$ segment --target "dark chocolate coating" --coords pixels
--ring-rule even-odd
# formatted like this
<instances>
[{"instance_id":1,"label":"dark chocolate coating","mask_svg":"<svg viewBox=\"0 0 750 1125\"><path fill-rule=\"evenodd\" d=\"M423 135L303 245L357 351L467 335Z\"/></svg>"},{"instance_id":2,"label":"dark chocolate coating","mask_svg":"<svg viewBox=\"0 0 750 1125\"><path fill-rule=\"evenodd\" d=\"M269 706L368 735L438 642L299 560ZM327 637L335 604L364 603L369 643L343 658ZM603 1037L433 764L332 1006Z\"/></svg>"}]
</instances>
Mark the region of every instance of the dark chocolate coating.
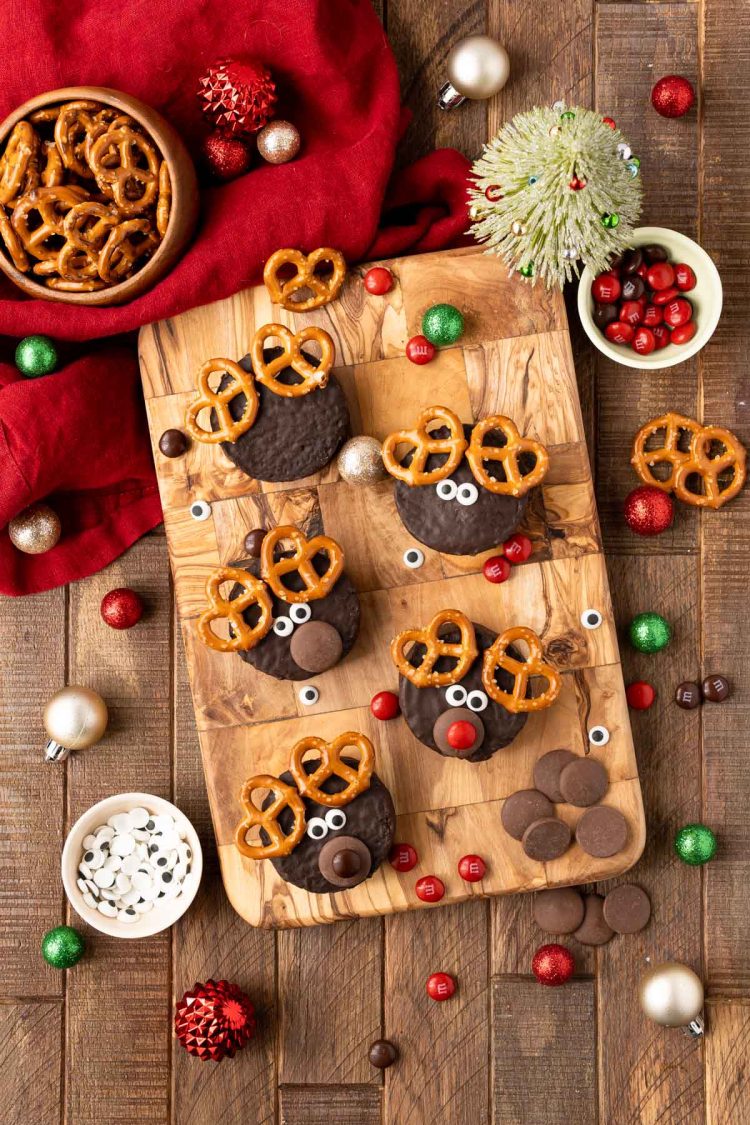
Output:
<instances>
[{"instance_id":1,"label":"dark chocolate coating","mask_svg":"<svg viewBox=\"0 0 750 1125\"><path fill-rule=\"evenodd\" d=\"M411 731L422 743L438 753L442 753L434 738L433 729L438 716L451 707L445 698L446 688L417 687L400 675L399 696L401 710ZM494 753L512 742L524 726L527 717L525 713L513 714L490 699L486 708L477 713L484 727L485 737L477 750L461 759L472 762L486 761ZM474 624L478 652L478 656L460 684L469 693L476 690L484 692L482 681L482 655L495 639L495 634L481 625ZM496 673L496 679L504 691L512 691L513 677L502 669ZM440 672L450 669L454 663L450 658L440 657L434 668ZM415 645L408 658L415 666L419 664L422 646ZM458 640L458 630L447 628L440 633L446 640ZM508 651L515 659L523 660L521 654L511 646Z\"/></svg>"},{"instance_id":2,"label":"dark chocolate coating","mask_svg":"<svg viewBox=\"0 0 750 1125\"><path fill-rule=\"evenodd\" d=\"M328 623L338 631L342 642L342 659L350 652L357 638L360 622L360 606L357 592L344 571L329 593L323 598L306 603L311 611L310 621L320 621ZM278 679L298 681L309 679L315 674L298 666L291 655L291 642L294 632L282 637L271 629L253 649L237 653L241 658L259 671ZM291 606L280 599L267 587L272 603L274 621L279 616L289 617ZM285 576L285 583L293 590L301 590L303 585L297 571ZM256 577L260 575L260 562L254 559L244 564L244 568ZM321 574L326 570L327 557L322 553L315 557L313 564ZM255 624L259 615L258 610L254 607L245 611L244 616L250 625ZM242 588L238 585L231 590L230 599L237 597Z\"/></svg>"},{"instance_id":3,"label":"dark chocolate coating","mask_svg":"<svg viewBox=\"0 0 750 1125\"><path fill-rule=\"evenodd\" d=\"M368 789L340 809L346 817L346 824L336 831L329 830L328 835L321 840L314 840L306 833L291 854L271 861L276 870L286 881L313 893L334 893L342 889L327 881L320 869L319 860L322 847L338 835L355 837L365 844L372 860L367 878L376 871L387 857L392 845L396 822L396 815L390 792L374 773ZM328 807L303 797L307 823L313 817L325 818ZM332 776L322 783L321 789L327 793L341 792L347 785L342 779ZM291 831L293 817L289 809L285 808L278 817L285 835ZM318 762L313 759L303 764L308 775L317 767ZM292 775L286 771L280 779L288 784L294 785ZM352 766L356 766L354 759L343 757L343 761ZM263 805L268 805L273 798L270 794Z\"/></svg>"},{"instance_id":4,"label":"dark chocolate coating","mask_svg":"<svg viewBox=\"0 0 750 1125\"><path fill-rule=\"evenodd\" d=\"M277 395L259 383L255 384L259 399L259 410L253 426L234 443L221 442L225 454L248 476L261 481L282 482L301 479L322 469L327 465L350 434L349 412L344 394L335 376L331 373L326 387L295 398ZM229 409L233 419L241 418L246 402L245 395L239 394L231 401ZM278 381L292 383L300 378L288 368L277 376ZM263 349L267 363L281 353L281 348ZM250 357L246 356L239 364L247 371L252 371ZM211 423L215 430L218 424L212 414ZM310 362L315 363L315 357L305 353ZM226 375L219 387L230 380Z\"/></svg>"},{"instance_id":5,"label":"dark chocolate coating","mask_svg":"<svg viewBox=\"0 0 750 1125\"><path fill-rule=\"evenodd\" d=\"M457 499L443 501L437 493L435 484L412 487L401 481L396 481L394 494L397 508L403 524L414 537L426 546L448 554L474 555L503 543L519 526L528 502L528 493L520 498L490 493L476 481L465 457L449 479L457 484L472 483L477 487L479 495L476 502L469 506L461 505ZM445 455L434 454L427 458L426 470L432 470L444 462ZM501 478L502 472L499 462L493 462L489 471ZM448 430L443 427L432 431L437 436L447 436ZM493 444L493 433L485 436L485 445ZM472 426L464 426L465 437L470 438ZM403 464L408 464L412 457L406 456Z\"/></svg>"}]
</instances>

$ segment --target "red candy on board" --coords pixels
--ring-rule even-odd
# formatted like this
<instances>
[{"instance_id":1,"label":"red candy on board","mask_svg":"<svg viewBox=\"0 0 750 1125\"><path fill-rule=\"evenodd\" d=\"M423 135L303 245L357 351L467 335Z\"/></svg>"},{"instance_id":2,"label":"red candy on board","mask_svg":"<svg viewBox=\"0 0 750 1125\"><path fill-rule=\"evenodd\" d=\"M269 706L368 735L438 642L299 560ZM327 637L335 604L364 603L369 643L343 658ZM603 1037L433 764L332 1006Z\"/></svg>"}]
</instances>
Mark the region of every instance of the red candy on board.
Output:
<instances>
[{"instance_id":1,"label":"red candy on board","mask_svg":"<svg viewBox=\"0 0 750 1125\"><path fill-rule=\"evenodd\" d=\"M551 943L540 947L535 954L532 961L532 970L538 982L544 985L554 987L565 984L573 975L575 964L573 954L565 947L556 943Z\"/></svg>"},{"instance_id":2,"label":"red candy on board","mask_svg":"<svg viewBox=\"0 0 750 1125\"><path fill-rule=\"evenodd\" d=\"M499 584L505 582L511 574L511 564L503 555L496 555L486 560L483 566L483 575L490 583Z\"/></svg>"},{"instance_id":3,"label":"red candy on board","mask_svg":"<svg viewBox=\"0 0 750 1125\"><path fill-rule=\"evenodd\" d=\"M390 691L380 691L371 699L370 708L373 716L380 720L385 721L389 720L397 716L400 712L399 700L397 695Z\"/></svg>"},{"instance_id":4,"label":"red candy on board","mask_svg":"<svg viewBox=\"0 0 750 1125\"><path fill-rule=\"evenodd\" d=\"M663 290L673 286L675 278L674 270L667 261L653 263L648 269L646 280L649 286L655 290Z\"/></svg>"},{"instance_id":5,"label":"red candy on board","mask_svg":"<svg viewBox=\"0 0 750 1125\"><path fill-rule=\"evenodd\" d=\"M626 686L626 696L628 704L633 710L648 710L653 704L656 697L656 692L652 685L644 681L636 681Z\"/></svg>"},{"instance_id":6,"label":"red candy on board","mask_svg":"<svg viewBox=\"0 0 750 1125\"><path fill-rule=\"evenodd\" d=\"M681 263L675 266L675 283L678 289L683 292L692 290L697 285L697 279L695 274L691 267L683 263Z\"/></svg>"},{"instance_id":7,"label":"red candy on board","mask_svg":"<svg viewBox=\"0 0 750 1125\"><path fill-rule=\"evenodd\" d=\"M105 595L101 603L100 610L103 621L113 629L124 630L131 628L140 621L144 611L144 605L140 596L130 588L116 588Z\"/></svg>"},{"instance_id":8,"label":"red candy on board","mask_svg":"<svg viewBox=\"0 0 750 1125\"><path fill-rule=\"evenodd\" d=\"M480 856L473 854L463 856L459 861L458 866L458 871L460 876L464 881L471 882L478 882L483 878L486 872L486 865L484 860Z\"/></svg>"},{"instance_id":9,"label":"red candy on board","mask_svg":"<svg viewBox=\"0 0 750 1125\"><path fill-rule=\"evenodd\" d=\"M393 277L390 271L384 267L373 267L366 271L363 281L365 289L370 293L374 295L383 295L389 292L393 285Z\"/></svg>"},{"instance_id":10,"label":"red candy on board","mask_svg":"<svg viewBox=\"0 0 750 1125\"><path fill-rule=\"evenodd\" d=\"M448 727L446 733L446 738L450 747L457 751L462 751L470 749L477 740L477 731L473 724L464 720L458 720L451 723Z\"/></svg>"},{"instance_id":11,"label":"red candy on board","mask_svg":"<svg viewBox=\"0 0 750 1125\"><path fill-rule=\"evenodd\" d=\"M418 861L418 855L414 847L407 843L398 843L393 845L389 854L389 862L396 871L403 872L407 872L413 869L416 865Z\"/></svg>"},{"instance_id":12,"label":"red candy on board","mask_svg":"<svg viewBox=\"0 0 750 1125\"><path fill-rule=\"evenodd\" d=\"M417 335L408 341L406 347L406 357L413 363L419 365L424 365L430 362L434 357L436 350L435 346L423 335Z\"/></svg>"},{"instance_id":13,"label":"red candy on board","mask_svg":"<svg viewBox=\"0 0 750 1125\"><path fill-rule=\"evenodd\" d=\"M532 552L533 546L529 537L520 533L516 533L509 538L503 545L504 555L511 563L516 564L524 562L529 558Z\"/></svg>"},{"instance_id":14,"label":"red candy on board","mask_svg":"<svg viewBox=\"0 0 750 1125\"><path fill-rule=\"evenodd\" d=\"M438 1001L445 1001L454 995L456 988L456 984L455 979L448 974L443 972L438 972L430 975L426 983L426 990L431 999Z\"/></svg>"},{"instance_id":15,"label":"red candy on board","mask_svg":"<svg viewBox=\"0 0 750 1125\"><path fill-rule=\"evenodd\" d=\"M664 307L664 322L671 327L675 328L685 324L692 319L692 304L685 298L680 298L675 299Z\"/></svg>"},{"instance_id":16,"label":"red candy on board","mask_svg":"<svg viewBox=\"0 0 750 1125\"><path fill-rule=\"evenodd\" d=\"M626 323L633 327L637 326L643 320L644 312L644 308L640 300L630 300L622 303L620 310L619 319L621 323Z\"/></svg>"},{"instance_id":17,"label":"red candy on board","mask_svg":"<svg viewBox=\"0 0 750 1125\"><path fill-rule=\"evenodd\" d=\"M422 877L418 880L415 886L415 891L418 898L425 902L436 902L441 900L445 893L445 887L442 881L437 877L432 875Z\"/></svg>"},{"instance_id":18,"label":"red candy on board","mask_svg":"<svg viewBox=\"0 0 750 1125\"><path fill-rule=\"evenodd\" d=\"M670 339L675 345L681 345L690 341L695 335L697 331L697 324L692 320L673 329Z\"/></svg>"},{"instance_id":19,"label":"red candy on board","mask_svg":"<svg viewBox=\"0 0 750 1125\"><path fill-rule=\"evenodd\" d=\"M606 272L597 276L592 283L591 291L595 301L598 303L610 303L616 301L620 296L622 289L621 283L618 277L614 273Z\"/></svg>"},{"instance_id":20,"label":"red candy on board","mask_svg":"<svg viewBox=\"0 0 750 1125\"><path fill-rule=\"evenodd\" d=\"M634 329L628 324L619 321L615 321L605 327L605 336L612 342L618 344L630 344L634 336Z\"/></svg>"},{"instance_id":21,"label":"red candy on board","mask_svg":"<svg viewBox=\"0 0 750 1125\"><path fill-rule=\"evenodd\" d=\"M632 341L632 347L639 355L647 355L653 352L656 348L656 344L654 336L651 330L645 326L641 326L636 331Z\"/></svg>"}]
</instances>

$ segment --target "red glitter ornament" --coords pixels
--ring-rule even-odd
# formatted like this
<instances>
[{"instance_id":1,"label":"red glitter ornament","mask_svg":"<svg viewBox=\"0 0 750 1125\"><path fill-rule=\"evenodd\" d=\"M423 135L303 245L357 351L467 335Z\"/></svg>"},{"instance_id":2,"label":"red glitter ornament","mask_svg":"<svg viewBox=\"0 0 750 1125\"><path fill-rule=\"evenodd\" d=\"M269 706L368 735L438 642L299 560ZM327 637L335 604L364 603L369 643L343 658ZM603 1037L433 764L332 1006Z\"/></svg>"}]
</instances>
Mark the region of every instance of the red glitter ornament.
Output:
<instances>
[{"instance_id":1,"label":"red glitter ornament","mask_svg":"<svg viewBox=\"0 0 750 1125\"><path fill-rule=\"evenodd\" d=\"M370 708L373 716L382 721L386 721L396 717L400 712L399 700L397 695L390 691L380 691L371 699Z\"/></svg>"},{"instance_id":2,"label":"red glitter ornament","mask_svg":"<svg viewBox=\"0 0 750 1125\"><path fill-rule=\"evenodd\" d=\"M202 109L213 125L232 136L252 134L263 128L272 117L276 101L276 89L270 71L257 61L226 58L215 62L200 79L197 93Z\"/></svg>"},{"instance_id":3,"label":"red glitter ornament","mask_svg":"<svg viewBox=\"0 0 750 1125\"><path fill-rule=\"evenodd\" d=\"M445 893L445 887L442 881L437 876L430 875L422 877L418 880L415 886L415 891L419 900L427 902L436 902L441 900Z\"/></svg>"},{"instance_id":4,"label":"red glitter ornament","mask_svg":"<svg viewBox=\"0 0 750 1125\"><path fill-rule=\"evenodd\" d=\"M671 526L674 516L674 505L671 496L660 489L649 485L643 485L634 489L625 500L624 509L625 520L632 531L643 536L650 536L662 533Z\"/></svg>"},{"instance_id":5,"label":"red glitter ornament","mask_svg":"<svg viewBox=\"0 0 750 1125\"><path fill-rule=\"evenodd\" d=\"M393 845L389 854L389 862L394 869L400 872L407 872L414 868L418 861L418 854L412 845L407 843L399 843Z\"/></svg>"},{"instance_id":6,"label":"red glitter ornament","mask_svg":"<svg viewBox=\"0 0 750 1125\"><path fill-rule=\"evenodd\" d=\"M373 267L366 271L363 281L365 289L370 293L374 295L383 295L389 292L393 285L393 277L390 271L384 267Z\"/></svg>"},{"instance_id":7,"label":"red glitter ornament","mask_svg":"<svg viewBox=\"0 0 750 1125\"><path fill-rule=\"evenodd\" d=\"M635 681L627 686L626 691L626 696L628 704L633 710L648 710L653 704L656 697L656 692L652 685L644 681Z\"/></svg>"},{"instance_id":8,"label":"red glitter ornament","mask_svg":"<svg viewBox=\"0 0 750 1125\"><path fill-rule=\"evenodd\" d=\"M668 75L659 80L652 89L651 98L653 107L663 117L676 118L685 115L695 103L695 91L693 85L684 77L677 75Z\"/></svg>"},{"instance_id":9,"label":"red glitter ornament","mask_svg":"<svg viewBox=\"0 0 750 1125\"><path fill-rule=\"evenodd\" d=\"M486 580L494 584L499 584L505 582L511 574L511 564L503 555L496 555L487 559L483 565L483 574Z\"/></svg>"},{"instance_id":10,"label":"red glitter ornament","mask_svg":"<svg viewBox=\"0 0 750 1125\"><path fill-rule=\"evenodd\" d=\"M253 1037L255 1030L254 1007L248 996L235 985L225 980L196 983L176 1004L174 1023L176 1035L188 1053L204 1060L220 1061L226 1056L231 1057Z\"/></svg>"},{"instance_id":11,"label":"red glitter ornament","mask_svg":"<svg viewBox=\"0 0 750 1125\"><path fill-rule=\"evenodd\" d=\"M105 595L101 603L100 609L101 615L105 623L114 629L121 630L129 629L139 622L144 612L144 605L140 596L130 588L115 588Z\"/></svg>"},{"instance_id":12,"label":"red glitter ornament","mask_svg":"<svg viewBox=\"0 0 750 1125\"><path fill-rule=\"evenodd\" d=\"M556 943L552 943L541 946L534 955L532 962L532 971L538 982L543 985L555 987L565 984L573 975L575 963L573 955L566 947Z\"/></svg>"},{"instance_id":13,"label":"red glitter ornament","mask_svg":"<svg viewBox=\"0 0 750 1125\"><path fill-rule=\"evenodd\" d=\"M616 129L616 123L614 119L608 116L602 118L602 122L606 125L612 129Z\"/></svg>"},{"instance_id":14,"label":"red glitter ornament","mask_svg":"<svg viewBox=\"0 0 750 1125\"><path fill-rule=\"evenodd\" d=\"M417 365L423 365L429 363L434 357L436 350L435 346L423 335L417 335L408 341L405 349L407 358L413 363Z\"/></svg>"},{"instance_id":15,"label":"red glitter ornament","mask_svg":"<svg viewBox=\"0 0 750 1125\"><path fill-rule=\"evenodd\" d=\"M222 181L229 181L237 178L249 170L252 158L252 150L242 139L229 136L218 130L214 130L203 140L202 151L205 163L213 176Z\"/></svg>"},{"instance_id":16,"label":"red glitter ornament","mask_svg":"<svg viewBox=\"0 0 750 1125\"><path fill-rule=\"evenodd\" d=\"M431 999L438 1001L445 1001L454 995L456 988L456 984L455 979L448 974L443 972L438 972L430 975L426 983L426 990Z\"/></svg>"},{"instance_id":17,"label":"red glitter ornament","mask_svg":"<svg viewBox=\"0 0 750 1125\"><path fill-rule=\"evenodd\" d=\"M458 865L458 872L462 879L468 882L478 882L483 878L486 872L486 865L484 860L478 855L470 854L460 858Z\"/></svg>"}]
</instances>

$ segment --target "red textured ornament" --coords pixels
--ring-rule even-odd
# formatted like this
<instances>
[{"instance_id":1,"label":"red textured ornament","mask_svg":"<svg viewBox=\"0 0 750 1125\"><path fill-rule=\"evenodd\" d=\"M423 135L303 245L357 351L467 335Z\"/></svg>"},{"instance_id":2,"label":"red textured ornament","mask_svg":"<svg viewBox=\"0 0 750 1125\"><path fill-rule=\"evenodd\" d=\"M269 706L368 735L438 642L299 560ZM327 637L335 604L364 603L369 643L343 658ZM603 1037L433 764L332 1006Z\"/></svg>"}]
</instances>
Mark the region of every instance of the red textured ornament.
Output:
<instances>
[{"instance_id":1,"label":"red textured ornament","mask_svg":"<svg viewBox=\"0 0 750 1125\"><path fill-rule=\"evenodd\" d=\"M426 990L431 999L438 1001L444 1001L450 998L454 995L456 988L456 984L455 979L448 974L443 972L438 972L430 975L426 983Z\"/></svg>"},{"instance_id":2,"label":"red textured ornament","mask_svg":"<svg viewBox=\"0 0 750 1125\"><path fill-rule=\"evenodd\" d=\"M473 854L469 854L460 859L458 865L458 871L461 878L468 882L478 882L483 878L486 872L486 865L484 860L480 856Z\"/></svg>"},{"instance_id":3,"label":"red textured ornament","mask_svg":"<svg viewBox=\"0 0 750 1125\"><path fill-rule=\"evenodd\" d=\"M406 356L413 364L422 365L429 363L434 357L436 350L435 346L423 335L417 335L408 341L406 347Z\"/></svg>"},{"instance_id":4,"label":"red textured ornament","mask_svg":"<svg viewBox=\"0 0 750 1125\"><path fill-rule=\"evenodd\" d=\"M608 116L602 118L603 123L612 129L616 129L616 123L614 119Z\"/></svg>"},{"instance_id":5,"label":"red textured ornament","mask_svg":"<svg viewBox=\"0 0 750 1125\"><path fill-rule=\"evenodd\" d=\"M416 865L418 861L418 854L413 846L407 843L399 843L393 845L389 854L389 861L391 865L396 871L403 872L407 872L413 869Z\"/></svg>"},{"instance_id":6,"label":"red textured ornament","mask_svg":"<svg viewBox=\"0 0 750 1125\"><path fill-rule=\"evenodd\" d=\"M441 900L445 893L445 887L442 881L436 876L431 875L420 878L415 885L415 891L419 900L427 902L436 902Z\"/></svg>"},{"instance_id":7,"label":"red textured ornament","mask_svg":"<svg viewBox=\"0 0 750 1125\"><path fill-rule=\"evenodd\" d=\"M374 295L383 295L389 292L393 285L393 277L390 271L384 267L373 267L366 271L363 281L365 289L370 293Z\"/></svg>"},{"instance_id":8,"label":"red textured ornament","mask_svg":"<svg viewBox=\"0 0 750 1125\"><path fill-rule=\"evenodd\" d=\"M532 971L538 982L544 985L554 987L565 984L573 975L575 964L573 954L565 947L556 943L552 943L539 947L532 960Z\"/></svg>"},{"instance_id":9,"label":"red textured ornament","mask_svg":"<svg viewBox=\"0 0 750 1125\"><path fill-rule=\"evenodd\" d=\"M656 691L652 685L644 681L635 681L627 686L626 691L626 696L628 704L633 710L648 710L653 704L656 697Z\"/></svg>"},{"instance_id":10,"label":"red textured ornament","mask_svg":"<svg viewBox=\"0 0 750 1125\"><path fill-rule=\"evenodd\" d=\"M653 486L643 485L636 488L627 496L624 506L625 520L632 531L643 536L652 536L662 533L671 526L674 516L674 504L670 495Z\"/></svg>"},{"instance_id":11,"label":"red textured ornament","mask_svg":"<svg viewBox=\"0 0 750 1125\"><path fill-rule=\"evenodd\" d=\"M213 176L225 182L235 179L244 174L249 170L252 158L252 150L243 140L225 134L216 129L206 137L202 145L202 151L205 163Z\"/></svg>"},{"instance_id":12,"label":"red textured ornament","mask_svg":"<svg viewBox=\"0 0 750 1125\"><path fill-rule=\"evenodd\" d=\"M115 588L105 595L101 603L100 610L104 622L113 629L122 630L129 629L139 622L144 612L144 605L140 596L130 588Z\"/></svg>"},{"instance_id":13,"label":"red textured ornament","mask_svg":"<svg viewBox=\"0 0 750 1125\"><path fill-rule=\"evenodd\" d=\"M528 536L518 533L513 535L503 544L504 554L507 559L514 565L524 562L529 558L532 552L532 543Z\"/></svg>"},{"instance_id":14,"label":"red textured ornament","mask_svg":"<svg viewBox=\"0 0 750 1125\"><path fill-rule=\"evenodd\" d=\"M371 699L370 708L374 717L380 720L385 721L395 718L400 712L400 708L398 696L394 693L390 691L380 691Z\"/></svg>"},{"instance_id":15,"label":"red textured ornament","mask_svg":"<svg viewBox=\"0 0 750 1125\"><path fill-rule=\"evenodd\" d=\"M684 77L677 75L668 75L659 80L652 89L651 99L654 109L662 116L670 118L680 117L687 113L695 102L695 91L693 85Z\"/></svg>"},{"instance_id":16,"label":"red textured ornament","mask_svg":"<svg viewBox=\"0 0 750 1125\"><path fill-rule=\"evenodd\" d=\"M505 582L511 574L511 564L502 554L488 558L483 565L483 574L486 580L492 583L498 584Z\"/></svg>"},{"instance_id":17,"label":"red textured ornament","mask_svg":"<svg viewBox=\"0 0 750 1125\"><path fill-rule=\"evenodd\" d=\"M587 182L585 179L574 176L569 182L569 188L574 191L578 191L583 189L587 186Z\"/></svg>"},{"instance_id":18,"label":"red textured ornament","mask_svg":"<svg viewBox=\"0 0 750 1125\"><path fill-rule=\"evenodd\" d=\"M226 1056L231 1057L253 1037L255 1030L254 1007L248 996L235 985L225 980L198 982L177 1002L174 1021L175 1033L188 1053L204 1060L220 1061Z\"/></svg>"},{"instance_id":19,"label":"red textured ornament","mask_svg":"<svg viewBox=\"0 0 750 1125\"><path fill-rule=\"evenodd\" d=\"M197 95L204 113L214 125L232 136L253 134L263 128L272 117L276 101L276 88L269 70L260 63L252 60L242 61L226 58L213 63L200 79Z\"/></svg>"}]
</instances>

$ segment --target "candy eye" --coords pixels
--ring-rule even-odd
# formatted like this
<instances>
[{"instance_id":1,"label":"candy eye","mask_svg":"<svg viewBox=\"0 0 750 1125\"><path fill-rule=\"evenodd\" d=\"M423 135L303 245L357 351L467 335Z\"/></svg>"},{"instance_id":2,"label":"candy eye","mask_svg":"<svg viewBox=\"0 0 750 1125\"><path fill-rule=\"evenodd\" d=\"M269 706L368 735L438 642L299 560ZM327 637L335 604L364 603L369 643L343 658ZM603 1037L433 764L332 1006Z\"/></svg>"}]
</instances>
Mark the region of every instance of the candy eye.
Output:
<instances>
[{"instance_id":1,"label":"candy eye","mask_svg":"<svg viewBox=\"0 0 750 1125\"><path fill-rule=\"evenodd\" d=\"M290 616L293 622L297 624L303 623L307 621L311 618L312 612L308 604L296 604L291 606L290 611Z\"/></svg>"},{"instance_id":2,"label":"candy eye","mask_svg":"<svg viewBox=\"0 0 750 1125\"><path fill-rule=\"evenodd\" d=\"M479 492L477 486L472 483L468 482L463 484L458 488L456 496L457 502L463 506L471 506L475 504L479 497Z\"/></svg>"},{"instance_id":3,"label":"candy eye","mask_svg":"<svg viewBox=\"0 0 750 1125\"><path fill-rule=\"evenodd\" d=\"M473 712L480 712L486 709L489 702L488 697L483 691L475 690L469 693L466 700L466 704Z\"/></svg>"},{"instance_id":4,"label":"candy eye","mask_svg":"<svg viewBox=\"0 0 750 1125\"><path fill-rule=\"evenodd\" d=\"M312 839L318 841L324 839L328 833L328 826L323 818L319 817L312 817L307 823L306 833Z\"/></svg>"},{"instance_id":5,"label":"candy eye","mask_svg":"<svg viewBox=\"0 0 750 1125\"><path fill-rule=\"evenodd\" d=\"M458 487L456 483L449 479L441 481L436 485L436 492L439 498L446 501L454 499L457 495Z\"/></svg>"},{"instance_id":6,"label":"candy eye","mask_svg":"<svg viewBox=\"0 0 750 1125\"><path fill-rule=\"evenodd\" d=\"M585 609L581 615L580 620L583 627L589 630L597 629L602 623L603 619L602 615L597 609Z\"/></svg>"},{"instance_id":7,"label":"candy eye","mask_svg":"<svg viewBox=\"0 0 750 1125\"><path fill-rule=\"evenodd\" d=\"M292 620L288 617L282 615L274 619L273 628L274 633L282 637L288 636L293 632L294 626Z\"/></svg>"},{"instance_id":8,"label":"candy eye","mask_svg":"<svg viewBox=\"0 0 750 1125\"><path fill-rule=\"evenodd\" d=\"M330 809L325 814L325 823L331 831L336 831L341 829L346 825L347 821L345 813L340 809Z\"/></svg>"},{"instance_id":9,"label":"candy eye","mask_svg":"<svg viewBox=\"0 0 750 1125\"><path fill-rule=\"evenodd\" d=\"M306 686L299 691L299 698L301 703L308 706L314 705L319 700L319 692L317 688L313 686Z\"/></svg>"},{"instance_id":10,"label":"candy eye","mask_svg":"<svg viewBox=\"0 0 750 1125\"><path fill-rule=\"evenodd\" d=\"M600 746L605 745L610 741L610 732L606 727L599 725L591 728L588 733L589 741L594 745Z\"/></svg>"},{"instance_id":11,"label":"candy eye","mask_svg":"<svg viewBox=\"0 0 750 1125\"><path fill-rule=\"evenodd\" d=\"M455 707L462 706L467 703L467 692L465 688L459 684L449 686L445 693L445 699L450 705Z\"/></svg>"},{"instance_id":12,"label":"candy eye","mask_svg":"<svg viewBox=\"0 0 750 1125\"><path fill-rule=\"evenodd\" d=\"M203 500L192 502L190 509L190 515L197 521L202 522L209 519L211 515L211 507L209 503Z\"/></svg>"},{"instance_id":13,"label":"candy eye","mask_svg":"<svg viewBox=\"0 0 750 1125\"><path fill-rule=\"evenodd\" d=\"M423 566L425 559L424 553L419 548L410 548L404 552L403 559L406 566L411 569L417 569Z\"/></svg>"}]
</instances>

